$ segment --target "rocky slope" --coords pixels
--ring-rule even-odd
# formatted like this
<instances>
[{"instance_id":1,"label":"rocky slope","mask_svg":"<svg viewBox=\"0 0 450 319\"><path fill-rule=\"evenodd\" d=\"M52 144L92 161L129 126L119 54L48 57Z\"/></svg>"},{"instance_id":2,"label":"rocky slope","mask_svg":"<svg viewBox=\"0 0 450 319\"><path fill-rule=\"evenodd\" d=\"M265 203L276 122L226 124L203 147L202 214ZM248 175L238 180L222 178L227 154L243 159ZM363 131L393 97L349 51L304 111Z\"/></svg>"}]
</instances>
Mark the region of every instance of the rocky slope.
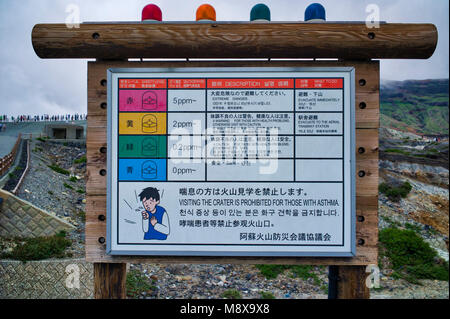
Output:
<instances>
[{"instance_id":1,"label":"rocky slope","mask_svg":"<svg viewBox=\"0 0 450 319\"><path fill-rule=\"evenodd\" d=\"M379 193L379 230L391 227L413 230L425 240L438 254L444 260L449 261L449 181L448 158L448 138L439 141L424 139L420 136L413 133L384 128L380 128L380 156L379 167L380 183L385 183L389 185L400 185L405 182L409 183L412 187L408 195L398 201L394 201L384 194ZM382 271L381 289L373 291L373 298L448 298L448 283L431 280L421 280L421 285L414 285L402 279L397 280L392 277L392 270L387 266ZM390 264L380 261L381 266Z\"/></svg>"},{"instance_id":2,"label":"rocky slope","mask_svg":"<svg viewBox=\"0 0 450 319\"><path fill-rule=\"evenodd\" d=\"M447 78L440 80L411 80L398 82L396 81L382 81L380 91L380 107L382 116L381 121L382 126L392 128L424 134L448 134L449 124L449 111L448 107L449 95L449 83Z\"/></svg>"},{"instance_id":3,"label":"rocky slope","mask_svg":"<svg viewBox=\"0 0 450 319\"><path fill-rule=\"evenodd\" d=\"M397 184L406 181L412 185L412 192L398 203L392 203L385 197L380 195L381 208L391 209L396 214L402 214L417 222L432 228L444 236L448 236L449 182L448 157L448 139L437 142L424 140L410 133L380 128L380 160L379 165L380 183Z\"/></svg>"},{"instance_id":4,"label":"rocky slope","mask_svg":"<svg viewBox=\"0 0 450 319\"><path fill-rule=\"evenodd\" d=\"M82 160L78 163L73 162L84 157L86 153L85 145L71 144L33 139L30 145L30 165L29 170L18 192L18 196L30 202L36 206L67 221L78 228L67 235L72 241L72 246L68 255L79 258L84 257L84 233L85 211L85 182L84 178L86 170L86 165ZM59 172L55 171L56 167L60 169Z\"/></svg>"}]
</instances>

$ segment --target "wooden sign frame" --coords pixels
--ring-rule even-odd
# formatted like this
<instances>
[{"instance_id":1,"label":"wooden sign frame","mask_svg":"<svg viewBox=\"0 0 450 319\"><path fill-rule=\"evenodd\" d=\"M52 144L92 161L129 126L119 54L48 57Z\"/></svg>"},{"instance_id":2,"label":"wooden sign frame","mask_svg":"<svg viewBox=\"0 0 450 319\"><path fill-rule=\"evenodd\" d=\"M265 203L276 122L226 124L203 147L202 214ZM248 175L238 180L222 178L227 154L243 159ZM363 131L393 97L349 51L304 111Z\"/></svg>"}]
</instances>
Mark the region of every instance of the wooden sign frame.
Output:
<instances>
[{"instance_id":1,"label":"wooden sign frame","mask_svg":"<svg viewBox=\"0 0 450 319\"><path fill-rule=\"evenodd\" d=\"M87 163L88 177L87 181L86 236L86 260L95 263L204 263L289 264L335 265L365 265L377 263L378 215L378 138L379 116L379 61L361 61L331 62L318 61L304 62L259 61L245 62L219 62L215 61L199 62L140 62L100 61L88 63L88 119L87 142ZM112 68L166 68L170 67L355 67L355 82L356 172L356 207L357 213L356 238L357 248L355 257L230 257L154 256L112 256L106 254L106 154L107 140L106 136L107 118L107 69Z\"/></svg>"}]
</instances>

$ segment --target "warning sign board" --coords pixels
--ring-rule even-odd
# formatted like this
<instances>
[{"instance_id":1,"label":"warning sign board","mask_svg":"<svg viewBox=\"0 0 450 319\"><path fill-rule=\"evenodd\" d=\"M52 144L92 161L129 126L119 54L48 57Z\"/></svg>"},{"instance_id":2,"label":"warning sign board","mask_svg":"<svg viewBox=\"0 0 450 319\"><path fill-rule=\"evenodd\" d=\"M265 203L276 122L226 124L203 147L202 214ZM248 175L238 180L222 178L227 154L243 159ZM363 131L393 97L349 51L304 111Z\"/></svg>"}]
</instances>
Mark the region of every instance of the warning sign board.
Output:
<instances>
[{"instance_id":1,"label":"warning sign board","mask_svg":"<svg viewBox=\"0 0 450 319\"><path fill-rule=\"evenodd\" d=\"M108 69L108 216L107 253L114 255L266 256L355 256L355 229L354 72L353 68L222 68L138 69Z\"/></svg>"}]
</instances>

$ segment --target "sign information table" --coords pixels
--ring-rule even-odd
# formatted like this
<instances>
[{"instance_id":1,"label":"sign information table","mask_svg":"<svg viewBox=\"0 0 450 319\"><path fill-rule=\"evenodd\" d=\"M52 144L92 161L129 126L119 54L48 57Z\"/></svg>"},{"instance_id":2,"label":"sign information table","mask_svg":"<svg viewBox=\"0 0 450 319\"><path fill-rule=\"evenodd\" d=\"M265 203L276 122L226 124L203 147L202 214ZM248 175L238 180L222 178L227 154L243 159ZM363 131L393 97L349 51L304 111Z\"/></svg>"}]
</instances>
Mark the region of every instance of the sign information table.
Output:
<instances>
[{"instance_id":1,"label":"sign information table","mask_svg":"<svg viewBox=\"0 0 450 319\"><path fill-rule=\"evenodd\" d=\"M216 256L355 256L355 230L354 73L353 68L247 68L181 69L109 69L108 74L108 198L107 252L114 255L193 255Z\"/></svg>"}]
</instances>

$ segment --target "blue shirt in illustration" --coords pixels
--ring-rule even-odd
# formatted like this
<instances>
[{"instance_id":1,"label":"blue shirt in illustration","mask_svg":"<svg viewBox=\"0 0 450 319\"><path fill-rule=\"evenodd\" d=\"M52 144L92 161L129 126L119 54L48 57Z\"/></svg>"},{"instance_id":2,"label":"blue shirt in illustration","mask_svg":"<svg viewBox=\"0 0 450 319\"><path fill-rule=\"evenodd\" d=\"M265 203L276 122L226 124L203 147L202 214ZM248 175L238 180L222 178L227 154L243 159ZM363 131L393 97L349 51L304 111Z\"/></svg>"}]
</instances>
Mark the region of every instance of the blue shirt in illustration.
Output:
<instances>
[{"instance_id":1,"label":"blue shirt in illustration","mask_svg":"<svg viewBox=\"0 0 450 319\"><path fill-rule=\"evenodd\" d=\"M166 240L169 233L170 232L168 218L166 211L163 207L156 205L156 212L152 213L146 210L149 216L148 220L144 220L144 222L148 222L148 231L144 235L144 240ZM154 227L151 223L151 220L154 216L157 221Z\"/></svg>"}]
</instances>

